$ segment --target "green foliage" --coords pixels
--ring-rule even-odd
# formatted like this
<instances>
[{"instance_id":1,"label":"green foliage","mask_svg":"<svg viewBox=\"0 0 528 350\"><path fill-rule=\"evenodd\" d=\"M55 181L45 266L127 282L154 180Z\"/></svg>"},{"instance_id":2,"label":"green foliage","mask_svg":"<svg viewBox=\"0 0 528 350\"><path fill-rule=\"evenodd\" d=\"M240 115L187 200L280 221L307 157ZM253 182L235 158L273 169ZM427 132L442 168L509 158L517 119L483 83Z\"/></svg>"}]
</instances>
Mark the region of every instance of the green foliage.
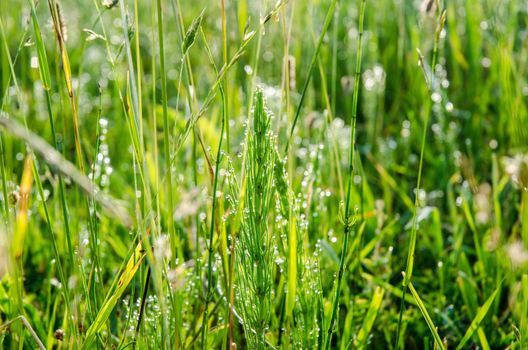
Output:
<instances>
[{"instance_id":1,"label":"green foliage","mask_svg":"<svg viewBox=\"0 0 528 350\"><path fill-rule=\"evenodd\" d=\"M234 1L128 0L58 1L13 0L0 2L0 349L30 348L145 349L456 349L526 349L528 345L528 167L527 9L524 1L462 0L440 1L344 0Z\"/></svg>"}]
</instances>

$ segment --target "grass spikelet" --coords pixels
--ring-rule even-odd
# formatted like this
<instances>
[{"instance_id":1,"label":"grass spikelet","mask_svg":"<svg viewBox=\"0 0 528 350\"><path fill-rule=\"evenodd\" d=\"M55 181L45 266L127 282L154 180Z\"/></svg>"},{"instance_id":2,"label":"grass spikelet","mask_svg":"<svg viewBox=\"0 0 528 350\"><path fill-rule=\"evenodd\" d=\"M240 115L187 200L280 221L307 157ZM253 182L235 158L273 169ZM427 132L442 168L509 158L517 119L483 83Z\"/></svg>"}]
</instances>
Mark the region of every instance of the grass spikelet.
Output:
<instances>
[{"instance_id":1,"label":"grass spikelet","mask_svg":"<svg viewBox=\"0 0 528 350\"><path fill-rule=\"evenodd\" d=\"M182 53L184 56L194 43L196 36L202 22L204 16L205 10L202 10L202 11L199 16L195 18L190 26L187 31L184 38L182 45Z\"/></svg>"},{"instance_id":2,"label":"grass spikelet","mask_svg":"<svg viewBox=\"0 0 528 350\"><path fill-rule=\"evenodd\" d=\"M68 31L66 21L64 16L62 10L60 3L58 1L55 3L56 9L57 17L60 30L60 35L65 42L68 41Z\"/></svg>"}]
</instances>

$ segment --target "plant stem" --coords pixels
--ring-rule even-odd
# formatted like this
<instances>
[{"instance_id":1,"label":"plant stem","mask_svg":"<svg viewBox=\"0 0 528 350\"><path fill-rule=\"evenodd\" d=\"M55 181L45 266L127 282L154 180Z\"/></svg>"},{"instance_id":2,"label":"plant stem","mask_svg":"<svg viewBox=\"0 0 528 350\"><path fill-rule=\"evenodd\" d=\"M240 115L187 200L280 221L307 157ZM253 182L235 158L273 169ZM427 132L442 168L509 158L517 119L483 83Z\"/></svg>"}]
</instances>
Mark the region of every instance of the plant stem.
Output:
<instances>
[{"instance_id":1,"label":"plant stem","mask_svg":"<svg viewBox=\"0 0 528 350\"><path fill-rule=\"evenodd\" d=\"M325 36L333 17L334 11L338 0L333 0L327 12L323 28L319 37L316 48L313 54L302 91L299 103L297 107L293 122L291 126L286 145L284 154L288 154L289 146L298 120L311 78L313 70L317 61L317 58Z\"/></svg>"},{"instance_id":2,"label":"plant stem","mask_svg":"<svg viewBox=\"0 0 528 350\"><path fill-rule=\"evenodd\" d=\"M227 100L225 97L225 93L223 88L224 84L220 84L219 88L222 100L222 116L220 136L218 145L213 183L212 199L211 220L209 231L208 246L207 286L202 325L202 330L201 341L202 349L208 349L207 340L208 305L210 301L213 282L213 260L214 256L213 245L215 222L217 202L216 197L220 167L223 152L222 151L222 147L225 129L226 127L226 106ZM210 60L217 74L218 72L204 34L202 30L200 30Z\"/></svg>"},{"instance_id":3,"label":"plant stem","mask_svg":"<svg viewBox=\"0 0 528 350\"><path fill-rule=\"evenodd\" d=\"M435 66L436 66L438 46L440 35L445 19L445 10L439 13L437 26L435 34L433 50L431 70L430 85L427 85L427 76L425 76L428 95L427 97L428 105L425 117L421 142L421 146L419 162L417 183L416 188L414 205L411 230L409 241L409 246L407 258L406 268L403 274L403 280L402 284L403 288L400 306L399 319L397 329L395 345L395 349L399 350L399 341L404 308L405 306L405 297L408 286L411 280L414 263L414 255L417 237L417 214L419 203L419 196L421 184L425 147L427 132L430 116L432 113L431 93L434 88ZM423 59L419 53L420 57L419 63L423 65Z\"/></svg>"},{"instance_id":4,"label":"plant stem","mask_svg":"<svg viewBox=\"0 0 528 350\"><path fill-rule=\"evenodd\" d=\"M362 51L362 45L364 21L364 16L366 4L366 0L362 0L360 5L359 30L357 46L356 68L355 73L354 89L352 111L352 126L350 142L349 163L349 177L348 182L345 208L344 237L342 250L339 263L339 269L335 289L335 293L332 305L332 311L328 325L327 336L324 343L324 349L329 349L331 343L331 339L334 331L334 324L339 306L339 299L341 286L345 270L345 261L347 254L350 231L352 223L350 221L350 207L351 191L353 179L354 163L355 159L356 137L357 108L359 95L360 79Z\"/></svg>"}]
</instances>

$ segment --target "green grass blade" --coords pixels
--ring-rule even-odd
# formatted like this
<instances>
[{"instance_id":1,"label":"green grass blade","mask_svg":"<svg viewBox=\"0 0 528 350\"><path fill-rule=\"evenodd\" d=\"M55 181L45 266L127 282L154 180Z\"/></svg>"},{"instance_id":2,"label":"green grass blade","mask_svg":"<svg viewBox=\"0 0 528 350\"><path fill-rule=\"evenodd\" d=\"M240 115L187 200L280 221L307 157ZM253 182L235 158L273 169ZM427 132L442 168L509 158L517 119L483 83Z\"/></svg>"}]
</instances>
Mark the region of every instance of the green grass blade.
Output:
<instances>
[{"instance_id":1,"label":"green grass blade","mask_svg":"<svg viewBox=\"0 0 528 350\"><path fill-rule=\"evenodd\" d=\"M424 304L411 282L410 281L408 286L422 314L434 338L436 346L441 350L446 350L443 343L433 322Z\"/></svg>"},{"instance_id":2,"label":"green grass blade","mask_svg":"<svg viewBox=\"0 0 528 350\"><path fill-rule=\"evenodd\" d=\"M474 333L479 327L480 324L486 315L497 295L500 290L502 283L501 283L490 296L482 306L481 306L472 322L464 335L456 349L457 350L463 349L468 340L471 338Z\"/></svg>"},{"instance_id":3,"label":"green grass blade","mask_svg":"<svg viewBox=\"0 0 528 350\"><path fill-rule=\"evenodd\" d=\"M293 215L291 215L289 226L288 235L288 275L287 290L288 292L286 302L286 316L291 317L292 315L296 297L297 279L297 226L296 217Z\"/></svg>"},{"instance_id":4,"label":"green grass blade","mask_svg":"<svg viewBox=\"0 0 528 350\"><path fill-rule=\"evenodd\" d=\"M385 291L382 287L378 287L374 290L374 294L373 296L366 315L363 320L362 325L354 342L354 348L359 350L365 348L367 344L366 343L370 333L375 321L377 315L382 303Z\"/></svg>"}]
</instances>

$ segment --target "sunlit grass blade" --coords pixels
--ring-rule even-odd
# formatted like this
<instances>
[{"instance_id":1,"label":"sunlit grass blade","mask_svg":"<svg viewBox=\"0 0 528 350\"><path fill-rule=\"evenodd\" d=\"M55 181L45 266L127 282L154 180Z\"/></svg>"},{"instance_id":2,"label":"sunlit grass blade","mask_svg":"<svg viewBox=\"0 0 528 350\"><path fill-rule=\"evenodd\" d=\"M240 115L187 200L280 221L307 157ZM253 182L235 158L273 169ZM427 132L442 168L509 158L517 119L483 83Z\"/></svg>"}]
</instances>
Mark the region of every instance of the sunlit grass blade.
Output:
<instances>
[{"instance_id":1,"label":"sunlit grass blade","mask_svg":"<svg viewBox=\"0 0 528 350\"><path fill-rule=\"evenodd\" d=\"M22 256L28 224L28 219L29 197L33 181L32 164L32 159L31 155L28 155L25 160L20 187L20 207L15 224L15 232L14 239L12 243L12 247L15 259L19 260Z\"/></svg>"},{"instance_id":2,"label":"sunlit grass blade","mask_svg":"<svg viewBox=\"0 0 528 350\"><path fill-rule=\"evenodd\" d=\"M70 102L72 114L73 131L77 158L77 164L81 172L84 172L84 161L80 137L80 127L79 123L78 110L74 93L69 55L66 48L63 18L61 12L58 2L55 0L48 0L49 9L51 14L54 29L57 42L60 50L62 67L64 77Z\"/></svg>"}]
</instances>

